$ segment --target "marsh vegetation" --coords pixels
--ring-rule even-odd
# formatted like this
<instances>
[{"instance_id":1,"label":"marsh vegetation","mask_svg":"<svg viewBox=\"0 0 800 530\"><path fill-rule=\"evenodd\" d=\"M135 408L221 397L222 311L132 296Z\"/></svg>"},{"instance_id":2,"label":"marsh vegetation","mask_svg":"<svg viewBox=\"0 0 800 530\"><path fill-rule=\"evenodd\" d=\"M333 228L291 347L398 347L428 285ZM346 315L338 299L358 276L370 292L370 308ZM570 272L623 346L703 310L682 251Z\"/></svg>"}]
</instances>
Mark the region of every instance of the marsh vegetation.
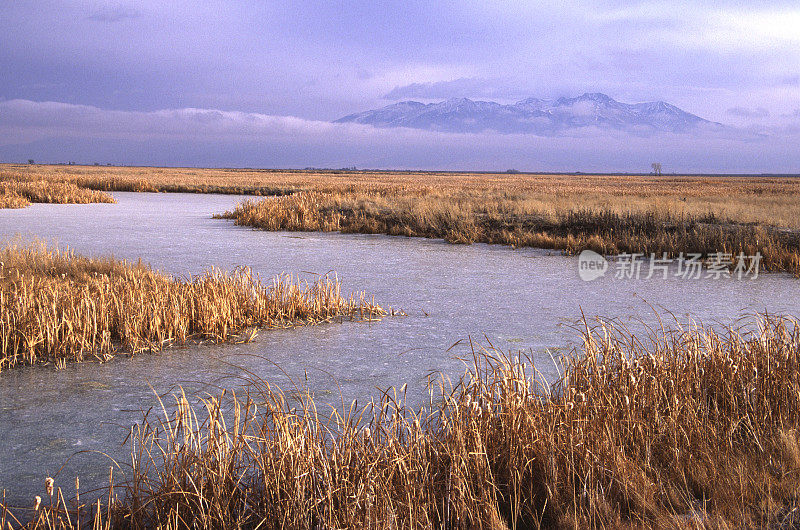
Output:
<instances>
[{"instance_id":1,"label":"marsh vegetation","mask_svg":"<svg viewBox=\"0 0 800 530\"><path fill-rule=\"evenodd\" d=\"M245 339L252 328L293 326L326 322L338 317L368 319L384 316L383 309L363 293L344 296L337 278L325 276L309 283L289 275L278 276L265 283L245 268L229 272L213 269L196 277L176 278L160 273L141 263L132 263L106 258L88 258L38 244L23 246L10 245L0 252L0 371L21 364L53 363L57 365L86 360L105 360L119 352L159 351L168 346L194 340L220 342Z\"/></svg>"},{"instance_id":2,"label":"marsh vegetation","mask_svg":"<svg viewBox=\"0 0 800 530\"><path fill-rule=\"evenodd\" d=\"M230 169L102 168L70 166L5 167L6 178L21 178L72 184L84 189L107 191L167 191L231 193L272 196L259 201L253 200L219 216L233 219L239 224L269 230L337 231L441 238L454 243L480 242L554 249L575 253L588 248L604 254L637 253L676 256L682 253L763 254L762 268L800 274L800 179L790 177L578 175L409 172L244 170Z\"/></svg>"},{"instance_id":3,"label":"marsh vegetation","mask_svg":"<svg viewBox=\"0 0 800 530\"><path fill-rule=\"evenodd\" d=\"M542 209L514 198L447 194L434 192L417 194L412 191L371 192L358 191L333 193L304 192L289 196L244 202L219 217L235 220L236 224L267 230L334 231L440 238L453 243L492 243L563 250L571 254L590 249L603 254L637 253L675 258L681 254L696 253L706 256L719 252L736 256L754 256L758 251L763 257L761 264L764 269L800 273L800 235L770 227L738 222L709 213L703 216L670 213L669 209L633 211L608 207L595 209Z\"/></svg>"},{"instance_id":4,"label":"marsh vegetation","mask_svg":"<svg viewBox=\"0 0 800 530\"><path fill-rule=\"evenodd\" d=\"M161 420L150 414L130 433L131 464L99 505L84 506L81 520L100 519L107 528L540 528L679 528L790 527L798 524L796 491L800 485L800 331L796 321L764 317L758 331L661 330L639 335L605 324L584 331L584 347L562 359L561 377L550 385L528 357L486 349L474 352L469 369L460 379L432 387L430 406L414 411L404 405L405 388L388 390L377 402L325 411L307 394L295 407L282 391L257 380L246 394L195 399L178 392L162 409ZM80 514L58 496L46 509L38 509L30 528L68 527Z\"/></svg>"},{"instance_id":5,"label":"marsh vegetation","mask_svg":"<svg viewBox=\"0 0 800 530\"><path fill-rule=\"evenodd\" d=\"M45 494L25 507L0 505L0 526L36 528L432 528L675 528L792 527L800 526L800 324L789 318L764 317L749 331L674 328L635 333L605 322L583 330L582 346L557 361L555 381L544 378L553 368L521 353L475 348L463 375L430 387L430 400L424 408L407 405L407 386L382 392L374 402L330 407L300 382L284 391L255 376L234 392L211 395L174 394L146 413L124 441L130 449L130 465L115 463L106 491L81 491L63 476L45 483ZM797 235L800 230L800 179L765 177L663 177L564 175L329 172L4 166L0 182L19 191L5 194L9 202L121 190L241 193L274 196L245 202L224 215L239 224L269 230L337 231L441 238L454 243L487 242L579 252L586 247L604 253L761 252L765 269L800 272ZM10 246L0 252L0 370L22 365L109 359L117 353L134 354L192 342L250 341L256 328L297 326L345 318L372 320L386 313L367 295L342 296L338 280L326 277L307 283L286 275L265 282L245 268L181 278L161 273L141 263L86 257L34 245Z\"/></svg>"},{"instance_id":6,"label":"marsh vegetation","mask_svg":"<svg viewBox=\"0 0 800 530\"><path fill-rule=\"evenodd\" d=\"M113 203L115 199L106 193L79 186L73 182L59 181L47 179L32 179L28 176L12 175L0 173L0 208L22 208L27 206L31 203L57 203L62 204Z\"/></svg>"}]
</instances>

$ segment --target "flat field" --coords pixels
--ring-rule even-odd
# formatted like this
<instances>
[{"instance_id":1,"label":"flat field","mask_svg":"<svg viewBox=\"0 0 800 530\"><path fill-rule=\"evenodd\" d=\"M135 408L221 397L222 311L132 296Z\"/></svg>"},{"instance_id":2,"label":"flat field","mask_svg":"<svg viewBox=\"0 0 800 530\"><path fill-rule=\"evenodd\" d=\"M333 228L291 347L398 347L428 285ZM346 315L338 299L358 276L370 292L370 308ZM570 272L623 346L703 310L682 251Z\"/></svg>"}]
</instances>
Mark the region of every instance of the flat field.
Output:
<instances>
[{"instance_id":1,"label":"flat field","mask_svg":"<svg viewBox=\"0 0 800 530\"><path fill-rule=\"evenodd\" d=\"M264 195L288 194L303 191L391 196L406 196L410 198L447 199L468 203L484 204L486 209L502 204L515 212L551 214L584 209L613 211L621 214L631 212L659 212L677 216L714 217L735 222L800 229L800 178L783 176L603 175L579 174L475 173L403 171L346 171L219 169L85 166L4 165L0 166L0 179L66 181L95 190L108 191L143 191L221 193Z\"/></svg>"},{"instance_id":2,"label":"flat field","mask_svg":"<svg viewBox=\"0 0 800 530\"><path fill-rule=\"evenodd\" d=\"M52 182L54 186L72 185L95 191L144 191L251 194L270 198L246 202L230 212L219 213L241 224L267 230L334 231L442 238L453 243L479 242L558 249L572 254L588 248L607 255L626 253L675 257L683 253L746 255L762 254L762 269L800 274L800 178L783 176L691 176L413 172L409 171L317 171L69 166L0 166L0 182Z\"/></svg>"}]
</instances>

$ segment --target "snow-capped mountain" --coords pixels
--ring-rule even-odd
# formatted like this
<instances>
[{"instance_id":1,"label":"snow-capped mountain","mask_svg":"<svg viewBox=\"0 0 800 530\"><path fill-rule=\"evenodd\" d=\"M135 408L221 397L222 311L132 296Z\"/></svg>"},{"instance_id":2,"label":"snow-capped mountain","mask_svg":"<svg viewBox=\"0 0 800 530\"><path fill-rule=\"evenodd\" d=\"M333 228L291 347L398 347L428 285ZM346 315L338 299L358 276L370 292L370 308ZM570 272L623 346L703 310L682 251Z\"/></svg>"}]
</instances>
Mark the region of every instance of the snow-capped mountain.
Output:
<instances>
[{"instance_id":1,"label":"snow-capped mountain","mask_svg":"<svg viewBox=\"0 0 800 530\"><path fill-rule=\"evenodd\" d=\"M426 104L414 101L404 101L378 109L350 115L337 119L337 123L353 122L381 127L405 127L448 132L473 132L494 131L502 133L530 133L542 135L552 135L572 129L587 127L598 127L642 133L657 132L685 133L700 127L722 127L721 125L704 119L661 101L635 104L621 103L604 94L596 93L587 93L578 97L549 100L530 98L508 105L485 101L475 101L465 98L453 98L440 103Z\"/></svg>"}]
</instances>

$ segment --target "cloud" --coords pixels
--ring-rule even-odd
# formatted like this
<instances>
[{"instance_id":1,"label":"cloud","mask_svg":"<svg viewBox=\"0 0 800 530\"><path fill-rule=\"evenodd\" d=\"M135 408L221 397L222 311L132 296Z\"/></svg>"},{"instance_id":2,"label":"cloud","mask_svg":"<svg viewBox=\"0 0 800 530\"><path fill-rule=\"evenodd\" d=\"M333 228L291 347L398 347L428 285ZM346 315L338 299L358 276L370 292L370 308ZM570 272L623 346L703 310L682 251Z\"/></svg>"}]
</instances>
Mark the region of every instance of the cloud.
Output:
<instances>
[{"instance_id":1,"label":"cloud","mask_svg":"<svg viewBox=\"0 0 800 530\"><path fill-rule=\"evenodd\" d=\"M455 97L478 98L485 98L495 100L513 100L522 99L530 94L517 87L513 87L509 80L476 78L460 78L451 80L435 82L415 83L395 87L385 95L383 99L394 100L412 99L441 100Z\"/></svg>"},{"instance_id":2,"label":"cloud","mask_svg":"<svg viewBox=\"0 0 800 530\"><path fill-rule=\"evenodd\" d=\"M796 170L800 163L800 154L793 148L799 136L740 139L705 135L690 136L666 134L648 138L586 128L567 136L547 137L519 134L456 134L408 129L380 129L358 124L338 124L287 116L198 108L167 109L150 111L124 111L58 102L37 102L20 99L0 101L0 161L21 161L33 158L39 161L97 161L126 164L249 167L344 167L475 170L580 171L648 171L652 161L662 162L665 172L708 172L723 171L776 172Z\"/></svg>"},{"instance_id":3,"label":"cloud","mask_svg":"<svg viewBox=\"0 0 800 530\"><path fill-rule=\"evenodd\" d=\"M5 38L0 49L0 95L10 98L62 101L135 110L184 107L229 108L269 114L289 114L314 119L330 119L377 106L382 99L470 97L513 101L530 95L547 98L598 91L631 101L666 100L697 114L721 121L727 108L762 106L775 117L800 104L798 93L780 89L796 86L800 53L794 31L800 10L794 2L734 2L691 1L547 0L536 2L425 2L418 0L326 2L243 0L231 3L223 0L158 2L154 0L38 0L25 2L0 2L0 31Z\"/></svg>"},{"instance_id":4,"label":"cloud","mask_svg":"<svg viewBox=\"0 0 800 530\"><path fill-rule=\"evenodd\" d=\"M106 6L96 9L93 13L86 17L86 19L98 22L111 23L117 22L128 19L133 19L141 17L142 13L138 10L130 6L120 5L115 5L111 6Z\"/></svg>"},{"instance_id":5,"label":"cloud","mask_svg":"<svg viewBox=\"0 0 800 530\"><path fill-rule=\"evenodd\" d=\"M330 133L339 126L327 122L311 121L289 116L279 116L212 109L187 108L158 110L149 112L108 110L86 105L77 105L59 102L37 102L17 99L0 102L0 128L7 142L24 142L53 136L96 137L126 140L157 139L199 139L203 140L256 139Z\"/></svg>"},{"instance_id":6,"label":"cloud","mask_svg":"<svg viewBox=\"0 0 800 530\"><path fill-rule=\"evenodd\" d=\"M800 11L795 7L791 9L776 9L768 7L760 10L744 9L721 9L713 15L712 19L715 23L707 34L713 43L723 42L732 47L773 47L777 45L795 45L800 44L800 33L796 30L800 24Z\"/></svg>"},{"instance_id":7,"label":"cloud","mask_svg":"<svg viewBox=\"0 0 800 530\"><path fill-rule=\"evenodd\" d=\"M751 109L743 107L734 107L727 110L727 114L734 116L753 119L754 118L766 118L770 116L770 112L768 110L761 107Z\"/></svg>"}]
</instances>

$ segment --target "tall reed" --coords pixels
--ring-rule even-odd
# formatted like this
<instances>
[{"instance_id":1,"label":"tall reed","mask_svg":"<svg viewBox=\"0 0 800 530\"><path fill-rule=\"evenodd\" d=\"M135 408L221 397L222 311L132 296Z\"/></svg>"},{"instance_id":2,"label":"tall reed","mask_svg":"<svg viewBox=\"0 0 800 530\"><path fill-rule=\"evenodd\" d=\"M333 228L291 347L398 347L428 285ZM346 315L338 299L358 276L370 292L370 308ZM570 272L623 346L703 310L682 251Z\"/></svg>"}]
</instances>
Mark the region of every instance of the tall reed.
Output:
<instances>
[{"instance_id":1,"label":"tall reed","mask_svg":"<svg viewBox=\"0 0 800 530\"><path fill-rule=\"evenodd\" d=\"M192 339L227 341L253 327L283 327L328 321L337 317L376 319L386 313L373 301L360 292L345 298L341 293L339 281L334 278L323 277L309 284L289 275L276 276L267 285L245 268L228 273L214 269L199 276L186 279L172 278L143 265L108 259L92 259L34 244L27 246L9 246L0 252L0 371L21 363L29 364L47 362L59 363L104 358L118 352L136 353L145 350L159 350L170 344L183 344Z\"/></svg>"},{"instance_id":2,"label":"tall reed","mask_svg":"<svg viewBox=\"0 0 800 530\"><path fill-rule=\"evenodd\" d=\"M267 229L324 230L443 238L454 243L484 242L558 249L573 253L590 248L604 253L633 252L677 255L683 252L753 254L752 249L762 252L764 269L800 273L800 179L776 176L665 176L561 174L508 174L390 171L301 171L279 170L0 165L0 180L71 183L83 189L111 191L162 191L290 196L278 201L252 202L224 215L244 225ZM20 196L0 196L0 204L21 206Z\"/></svg>"},{"instance_id":3,"label":"tall reed","mask_svg":"<svg viewBox=\"0 0 800 530\"><path fill-rule=\"evenodd\" d=\"M19 208L24 207L31 203L85 204L90 203L115 203L114 198L105 193L78 186L74 183L48 180L19 180L2 177L0 181L0 208Z\"/></svg>"},{"instance_id":4,"label":"tall reed","mask_svg":"<svg viewBox=\"0 0 800 530\"><path fill-rule=\"evenodd\" d=\"M354 192L329 193L303 192L291 196L244 201L218 217L234 220L236 224L267 230L334 231L441 238L453 243L492 243L563 250L571 254L590 249L604 254L637 253L675 258L682 253L699 253L707 256L718 252L750 256L760 253L763 258L760 264L764 270L785 271L800 275L800 234L718 218L713 215L674 215L665 211L618 212L610 209L571 209L549 213L538 211L517 211L502 204L463 195L421 195L415 192L393 194Z\"/></svg>"},{"instance_id":5,"label":"tall reed","mask_svg":"<svg viewBox=\"0 0 800 530\"><path fill-rule=\"evenodd\" d=\"M559 379L548 385L531 359L490 349L474 353L472 368L453 384L442 382L428 406L415 412L404 404L405 389L388 391L377 403L323 412L308 394L295 411L281 391L259 381L247 394L202 399L197 408L183 392L174 396L174 404L163 404L161 421L147 416L130 435L132 458L126 480L115 485L118 496L104 498L100 513L107 528L770 528L794 528L800 521L797 494L800 482L800 325L791 319L761 318L758 332L681 330L633 334L604 324L585 331L583 348L564 358ZM67 504L39 515L30 528L66 526ZM95 513L86 508L84 519Z\"/></svg>"},{"instance_id":6,"label":"tall reed","mask_svg":"<svg viewBox=\"0 0 800 530\"><path fill-rule=\"evenodd\" d=\"M15 209L22 208L26 207L30 205L30 201L23 197L14 193L10 192L4 192L0 194L0 209Z\"/></svg>"},{"instance_id":7,"label":"tall reed","mask_svg":"<svg viewBox=\"0 0 800 530\"><path fill-rule=\"evenodd\" d=\"M545 215L585 210L607 210L617 213L654 211L676 217L688 216L699 218L712 214L718 219L800 230L800 178L758 175L747 176L647 175L532 174L469 173L422 171L374 171L218 169L137 167L47 166L17 166L0 163L0 179L61 181L103 191L167 191L233 193L260 195L284 195L304 191L314 191L326 194L354 194L373 203L382 197L424 207L428 201L456 201L463 208L488 211L501 210L510 216L538 213Z\"/></svg>"}]
</instances>

